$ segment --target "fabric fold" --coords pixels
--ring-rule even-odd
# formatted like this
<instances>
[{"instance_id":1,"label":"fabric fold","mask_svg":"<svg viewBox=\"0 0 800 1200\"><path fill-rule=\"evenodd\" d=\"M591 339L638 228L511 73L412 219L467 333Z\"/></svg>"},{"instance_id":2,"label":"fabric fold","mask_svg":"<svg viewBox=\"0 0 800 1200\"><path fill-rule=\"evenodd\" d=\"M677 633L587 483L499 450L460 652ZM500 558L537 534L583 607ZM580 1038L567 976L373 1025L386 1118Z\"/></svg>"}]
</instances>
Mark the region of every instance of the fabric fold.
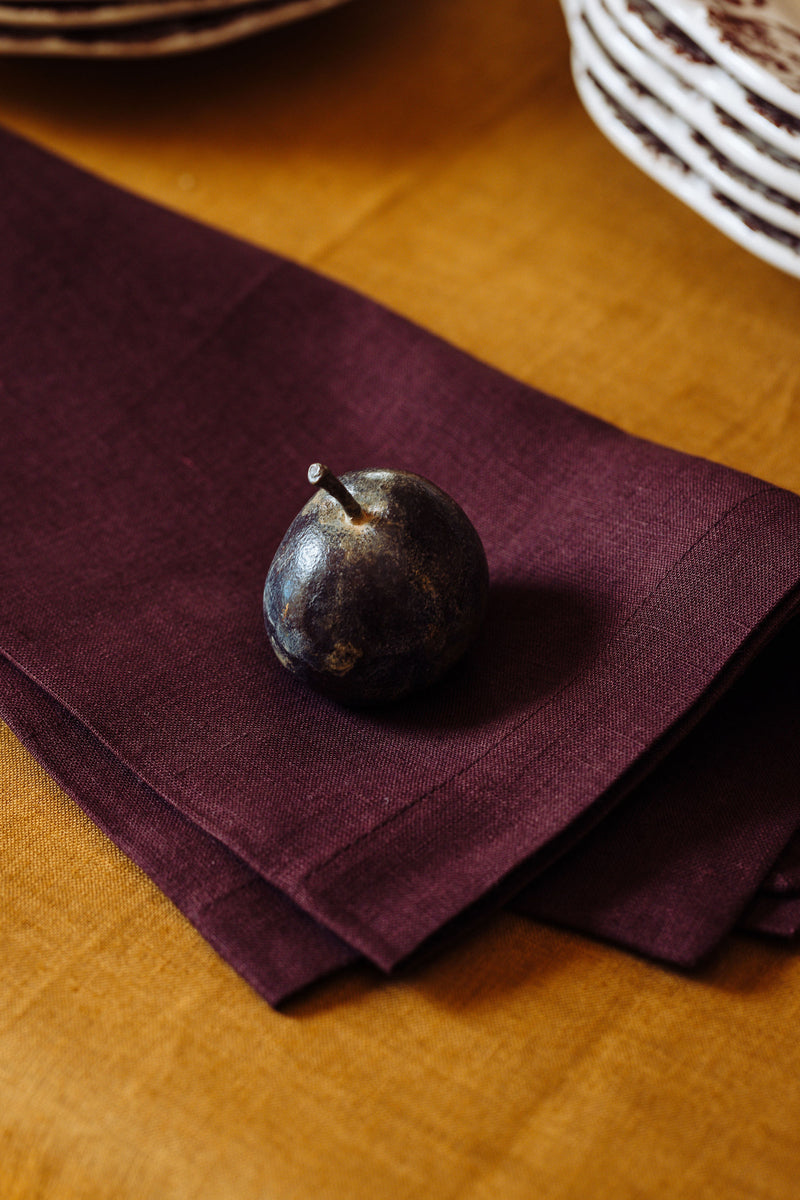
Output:
<instances>
[{"instance_id":1,"label":"fabric fold","mask_svg":"<svg viewBox=\"0 0 800 1200\"><path fill-rule=\"evenodd\" d=\"M751 661L746 669L697 725L603 822L513 900L516 910L587 932L666 961L690 967L708 955L734 925L755 928L755 910L764 911L774 862L786 862L800 822L796 786L800 775L800 623L792 619ZM778 911L773 896L768 912Z\"/></svg>"},{"instance_id":2,"label":"fabric fold","mask_svg":"<svg viewBox=\"0 0 800 1200\"><path fill-rule=\"evenodd\" d=\"M312 983L359 958L355 952L305 914L222 845L185 818L139 780L69 714L0 656L0 693L5 721L35 758L126 855L134 860L216 950L274 1006Z\"/></svg>"},{"instance_id":3,"label":"fabric fold","mask_svg":"<svg viewBox=\"0 0 800 1200\"><path fill-rule=\"evenodd\" d=\"M794 691L745 718L773 638L789 637L800 575L800 498L730 469L643 441L505 376L343 286L104 184L9 134L1 135L0 156L9 185L0 200L6 264L0 275L3 524L0 528L2 715L49 770L251 983L273 1002L360 954L389 970L469 911L531 884L519 906L675 962L696 961L738 920L795 832L800 814L789 780L798 708ZM306 467L321 459L338 471L370 466L401 467L429 477L461 502L485 542L492 580L489 615L476 647L439 686L391 708L349 712L305 690L284 672L269 649L260 612L264 576L285 528L307 497ZM736 794L727 795L728 743L740 782L774 741L779 768L766 790L758 770ZM582 887L590 877L615 883L614 897ZM653 870L640 879L642 838ZM606 879L609 853L620 869Z\"/></svg>"}]
</instances>

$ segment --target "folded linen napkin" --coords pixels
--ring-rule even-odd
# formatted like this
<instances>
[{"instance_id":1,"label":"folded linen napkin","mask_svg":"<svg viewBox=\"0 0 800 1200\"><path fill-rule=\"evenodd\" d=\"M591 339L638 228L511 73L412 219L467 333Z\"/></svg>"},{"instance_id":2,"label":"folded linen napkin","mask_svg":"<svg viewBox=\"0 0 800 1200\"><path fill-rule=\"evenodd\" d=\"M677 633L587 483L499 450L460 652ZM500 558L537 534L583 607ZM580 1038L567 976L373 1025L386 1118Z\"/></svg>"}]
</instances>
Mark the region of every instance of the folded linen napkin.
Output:
<instances>
[{"instance_id":1,"label":"folded linen napkin","mask_svg":"<svg viewBox=\"0 0 800 1200\"><path fill-rule=\"evenodd\" d=\"M800 572L800 498L750 477L638 439L500 374L357 294L300 267L127 195L8 134L1 134L3 265L0 275L0 475L4 517L0 531L0 715L106 832L144 868L226 958L272 1003L359 954L388 970L463 916L514 897L518 907L683 964L705 954L735 922L786 933L795 896L773 870L800 825L796 788L798 699L791 668ZM306 467L318 459L334 467L397 466L428 476L460 501L483 537L493 579L487 625L472 652L439 686L389 709L350 712L305 690L280 668L262 631L261 590L272 553L307 494Z\"/></svg>"}]
</instances>

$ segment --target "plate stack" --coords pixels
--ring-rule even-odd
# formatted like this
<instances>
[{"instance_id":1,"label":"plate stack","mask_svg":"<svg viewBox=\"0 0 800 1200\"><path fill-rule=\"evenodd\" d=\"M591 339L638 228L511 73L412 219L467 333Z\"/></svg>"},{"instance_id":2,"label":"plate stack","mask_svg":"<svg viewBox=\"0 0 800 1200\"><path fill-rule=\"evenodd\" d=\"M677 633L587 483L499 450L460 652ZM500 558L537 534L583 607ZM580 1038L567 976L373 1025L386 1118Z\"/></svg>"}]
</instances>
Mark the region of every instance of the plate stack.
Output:
<instances>
[{"instance_id":1,"label":"plate stack","mask_svg":"<svg viewBox=\"0 0 800 1200\"><path fill-rule=\"evenodd\" d=\"M796 276L800 276L800 0L563 0L572 44L573 76L582 101L598 127L634 163L738 243L765 260Z\"/></svg>"},{"instance_id":2,"label":"plate stack","mask_svg":"<svg viewBox=\"0 0 800 1200\"><path fill-rule=\"evenodd\" d=\"M0 54L29 54L103 58L141 57L193 51L230 41L336 6L343 0L0 0Z\"/></svg>"}]
</instances>

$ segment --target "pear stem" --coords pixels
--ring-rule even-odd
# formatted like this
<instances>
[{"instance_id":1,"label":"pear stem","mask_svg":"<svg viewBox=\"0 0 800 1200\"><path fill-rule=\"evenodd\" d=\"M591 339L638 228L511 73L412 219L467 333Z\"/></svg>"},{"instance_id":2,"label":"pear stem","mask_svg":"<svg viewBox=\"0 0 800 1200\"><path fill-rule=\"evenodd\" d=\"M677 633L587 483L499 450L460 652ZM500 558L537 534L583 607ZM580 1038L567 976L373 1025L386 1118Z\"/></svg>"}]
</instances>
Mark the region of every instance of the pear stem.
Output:
<instances>
[{"instance_id":1,"label":"pear stem","mask_svg":"<svg viewBox=\"0 0 800 1200\"><path fill-rule=\"evenodd\" d=\"M339 479L330 471L328 467L320 463L314 463L308 469L308 480L312 485L321 487L340 503L349 517L356 521L363 519L364 515L363 509Z\"/></svg>"}]
</instances>

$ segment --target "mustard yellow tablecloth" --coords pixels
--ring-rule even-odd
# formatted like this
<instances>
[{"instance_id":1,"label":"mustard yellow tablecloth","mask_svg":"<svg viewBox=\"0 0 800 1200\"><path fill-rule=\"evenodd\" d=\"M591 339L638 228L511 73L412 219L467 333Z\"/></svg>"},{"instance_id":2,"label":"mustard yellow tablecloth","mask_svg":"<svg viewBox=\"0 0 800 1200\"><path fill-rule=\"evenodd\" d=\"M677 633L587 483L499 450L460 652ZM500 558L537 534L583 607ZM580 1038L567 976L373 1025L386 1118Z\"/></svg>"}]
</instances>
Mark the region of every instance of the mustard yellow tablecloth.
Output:
<instances>
[{"instance_id":1,"label":"mustard yellow tablecloth","mask_svg":"<svg viewBox=\"0 0 800 1200\"><path fill-rule=\"evenodd\" d=\"M0 741L0 846L0 1196L9 1200L378 1200L384 1197L542 1200L794 1200L800 1193L800 952L738 938L701 973L689 978L577 937L504 915L427 966L387 983L364 967L318 987L277 1016L226 967L146 879L104 838L3 729ZM8 59L0 63L0 121L114 181L305 262L376 297L494 364L642 435L737 466L800 492L800 283L745 254L630 166L591 125L574 96L562 17L553 0L355 0L339 10L241 45L182 59L118 64Z\"/></svg>"}]
</instances>

